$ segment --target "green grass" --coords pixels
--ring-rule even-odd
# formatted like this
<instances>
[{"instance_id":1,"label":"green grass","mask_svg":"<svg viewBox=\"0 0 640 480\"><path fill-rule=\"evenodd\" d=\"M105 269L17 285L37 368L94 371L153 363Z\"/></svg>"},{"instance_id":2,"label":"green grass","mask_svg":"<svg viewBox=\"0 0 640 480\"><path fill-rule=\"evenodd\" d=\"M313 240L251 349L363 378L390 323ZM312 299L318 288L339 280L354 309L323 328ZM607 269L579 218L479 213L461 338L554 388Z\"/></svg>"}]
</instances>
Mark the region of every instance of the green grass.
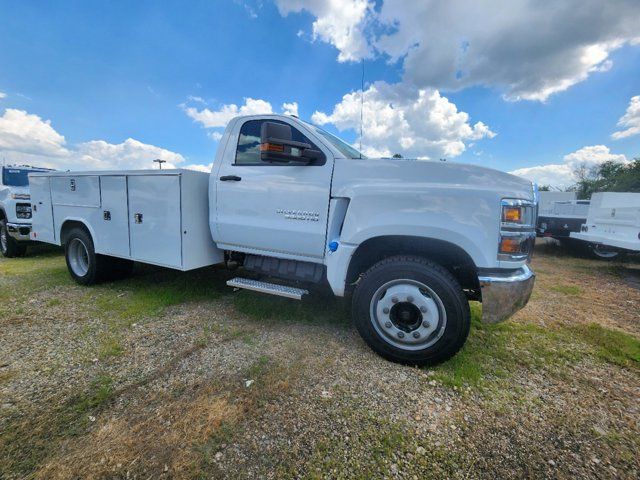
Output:
<instances>
[{"instance_id":1,"label":"green grass","mask_svg":"<svg viewBox=\"0 0 640 480\"><path fill-rule=\"evenodd\" d=\"M305 460L301 466L293 466L292 462L279 465L275 476L281 478L296 478L315 479L328 478L343 479L347 478L367 480L374 478L396 478L398 472L402 472L402 478L438 479L454 477L456 472L467 469L470 463L459 451L452 451L430 442L427 437L419 436L403 421L392 422L386 418L380 418L364 408L343 408L332 414L331 423L337 426L333 429L318 431L318 438L312 450L304 453Z\"/></svg>"},{"instance_id":2,"label":"green grass","mask_svg":"<svg viewBox=\"0 0 640 480\"><path fill-rule=\"evenodd\" d=\"M636 368L640 368L640 340L628 334L621 331L609 329L596 324L578 325L570 327L567 330L575 335L590 346L594 354L603 361L625 367Z\"/></svg>"},{"instance_id":3,"label":"green grass","mask_svg":"<svg viewBox=\"0 0 640 480\"><path fill-rule=\"evenodd\" d=\"M470 335L463 349L448 361L433 368L433 378L447 386L461 388L467 387L497 389L503 387L510 376L522 369L551 371L559 375L566 373L568 367L576 364L583 359L589 358L629 368L640 368L640 340L623 332L606 328L595 324L587 325L559 326L551 328L539 326L531 323L505 322L493 325L488 325L481 322L481 306L472 303L472 325Z\"/></svg>"},{"instance_id":4,"label":"green grass","mask_svg":"<svg viewBox=\"0 0 640 480\"><path fill-rule=\"evenodd\" d=\"M580 295L584 292L580 287L573 285L555 285L548 288L555 292L560 293L565 295L576 296Z\"/></svg>"},{"instance_id":5,"label":"green grass","mask_svg":"<svg viewBox=\"0 0 640 480\"><path fill-rule=\"evenodd\" d=\"M22 478L29 477L46 458L52 454L58 441L83 434L90 423L89 415L96 413L111 401L113 397L113 379L107 375L99 375L92 380L87 390L71 397L63 403L46 412L25 412L21 415L17 415L4 431L0 441L0 479L5 475L9 478Z\"/></svg>"}]
</instances>

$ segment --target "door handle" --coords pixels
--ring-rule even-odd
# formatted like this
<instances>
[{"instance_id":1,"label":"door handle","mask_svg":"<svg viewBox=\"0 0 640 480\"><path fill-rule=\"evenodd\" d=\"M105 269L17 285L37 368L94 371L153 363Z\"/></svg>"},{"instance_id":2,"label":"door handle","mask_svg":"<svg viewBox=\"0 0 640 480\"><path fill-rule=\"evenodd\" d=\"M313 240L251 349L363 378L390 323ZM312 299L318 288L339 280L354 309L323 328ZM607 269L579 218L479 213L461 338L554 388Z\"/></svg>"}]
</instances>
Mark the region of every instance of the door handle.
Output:
<instances>
[{"instance_id":1,"label":"door handle","mask_svg":"<svg viewBox=\"0 0 640 480\"><path fill-rule=\"evenodd\" d=\"M222 181L241 181L241 177L234 175L225 175L227 176L222 176L219 178L221 182Z\"/></svg>"}]
</instances>

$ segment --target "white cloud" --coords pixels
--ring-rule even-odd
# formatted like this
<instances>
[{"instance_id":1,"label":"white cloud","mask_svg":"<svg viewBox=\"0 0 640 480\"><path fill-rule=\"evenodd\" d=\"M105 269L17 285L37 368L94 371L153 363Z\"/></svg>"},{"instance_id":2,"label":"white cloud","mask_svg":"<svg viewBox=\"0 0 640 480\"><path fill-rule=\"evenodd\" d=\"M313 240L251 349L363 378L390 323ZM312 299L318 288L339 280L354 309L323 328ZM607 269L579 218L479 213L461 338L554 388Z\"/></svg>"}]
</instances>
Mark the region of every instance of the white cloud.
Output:
<instances>
[{"instance_id":1,"label":"white cloud","mask_svg":"<svg viewBox=\"0 0 640 480\"><path fill-rule=\"evenodd\" d=\"M215 141L220 141L223 135L221 132L217 131L212 131L209 136Z\"/></svg>"},{"instance_id":2,"label":"white cloud","mask_svg":"<svg viewBox=\"0 0 640 480\"><path fill-rule=\"evenodd\" d=\"M210 173L212 168L212 163L211 163L207 165L195 164L187 165L181 168L198 171L206 173Z\"/></svg>"},{"instance_id":3,"label":"white cloud","mask_svg":"<svg viewBox=\"0 0 640 480\"><path fill-rule=\"evenodd\" d=\"M368 19L373 13L373 3L366 0L275 0L281 15L285 16L291 13L296 13L306 10L316 17L313 26L313 38L332 44L339 50L338 61L351 61L370 56L372 51L364 32Z\"/></svg>"},{"instance_id":4,"label":"white cloud","mask_svg":"<svg viewBox=\"0 0 640 480\"><path fill-rule=\"evenodd\" d=\"M185 158L180 154L130 138L119 144L114 144L101 140L84 142L74 146L67 145L65 138L52 127L50 120L44 120L37 115L14 109L6 109L0 120L0 147L7 162L18 164L26 163L50 168L79 170L98 169L154 169L153 159L166 160L165 168L174 168L185 162Z\"/></svg>"},{"instance_id":5,"label":"white cloud","mask_svg":"<svg viewBox=\"0 0 640 480\"><path fill-rule=\"evenodd\" d=\"M3 99L7 97L7 94L1 91L0 92L0 99Z\"/></svg>"},{"instance_id":6,"label":"white cloud","mask_svg":"<svg viewBox=\"0 0 640 480\"><path fill-rule=\"evenodd\" d=\"M153 160L158 159L165 160L164 168L176 168L177 164L183 163L185 159L182 155L156 146L143 143L134 139L130 138L119 144L113 144L100 140L91 141L79 144L76 149L65 163L67 168L80 169L149 169L155 166Z\"/></svg>"},{"instance_id":7,"label":"white cloud","mask_svg":"<svg viewBox=\"0 0 640 480\"><path fill-rule=\"evenodd\" d=\"M227 123L233 118L240 115L270 114L274 112L270 103L261 99L245 98L244 105L229 104L223 105L219 110L213 110L206 108L199 110L194 107L183 107L188 116L206 128L213 128L226 127Z\"/></svg>"},{"instance_id":8,"label":"white cloud","mask_svg":"<svg viewBox=\"0 0 640 480\"><path fill-rule=\"evenodd\" d=\"M631 98L629 105L624 115L618 121L617 125L623 129L615 132L610 136L614 139L621 139L640 134L640 95Z\"/></svg>"},{"instance_id":9,"label":"white cloud","mask_svg":"<svg viewBox=\"0 0 640 480\"><path fill-rule=\"evenodd\" d=\"M68 155L65 145L65 138L52 128L50 120L44 121L38 116L16 109L6 109L0 120L0 149L6 152L14 152L22 154L61 157Z\"/></svg>"},{"instance_id":10,"label":"white cloud","mask_svg":"<svg viewBox=\"0 0 640 480\"><path fill-rule=\"evenodd\" d=\"M574 152L565 155L563 159L565 163L559 164L552 164L523 168L515 170L509 173L523 177L536 182L540 185L550 185L556 187L565 188L575 184L578 179L574 173L581 168L590 169L607 161L611 161L623 163L629 162L624 154L613 154L607 146L603 145L596 145L594 146L586 146Z\"/></svg>"},{"instance_id":11,"label":"white cloud","mask_svg":"<svg viewBox=\"0 0 640 480\"><path fill-rule=\"evenodd\" d=\"M384 0L377 11L364 0L277 0L281 15L306 10L316 17L313 27L315 37L337 47L339 61L356 61L375 53L386 56L392 61L401 61L404 69L404 82L422 88L453 90L479 85L502 88L508 100L522 99L544 101L551 95L565 90L589 77L592 73L605 71L612 67L609 54L627 44L639 44L640 2L636 0L558 0L541 4L527 0L450 0L446 2L431 0L408 2L404 0Z\"/></svg>"},{"instance_id":12,"label":"white cloud","mask_svg":"<svg viewBox=\"0 0 640 480\"><path fill-rule=\"evenodd\" d=\"M298 103L296 102L292 102L290 103L283 103L282 108L284 114L287 115L291 115L298 116Z\"/></svg>"},{"instance_id":13,"label":"white cloud","mask_svg":"<svg viewBox=\"0 0 640 480\"><path fill-rule=\"evenodd\" d=\"M471 126L468 113L458 111L457 107L435 89L412 89L400 84L388 84L384 82L376 82L364 91L363 125L363 136L362 141L364 153L371 156L389 156L395 153L422 158L456 157L466 149L465 142L496 136L488 127L480 121ZM351 129L359 133L360 126L361 90L343 96L342 101L335 106L332 113L315 112L312 117L313 121L321 125L332 123L340 130Z\"/></svg>"}]
</instances>

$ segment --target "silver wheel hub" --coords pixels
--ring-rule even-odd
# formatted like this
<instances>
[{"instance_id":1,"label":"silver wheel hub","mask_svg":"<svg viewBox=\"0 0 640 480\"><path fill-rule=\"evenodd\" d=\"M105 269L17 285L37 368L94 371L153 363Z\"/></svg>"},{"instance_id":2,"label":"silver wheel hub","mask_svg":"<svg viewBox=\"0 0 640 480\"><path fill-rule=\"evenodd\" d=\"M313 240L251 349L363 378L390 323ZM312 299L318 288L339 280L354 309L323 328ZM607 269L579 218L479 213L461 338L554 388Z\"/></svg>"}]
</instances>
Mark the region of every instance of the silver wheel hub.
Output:
<instances>
[{"instance_id":1,"label":"silver wheel hub","mask_svg":"<svg viewBox=\"0 0 640 480\"><path fill-rule=\"evenodd\" d=\"M82 277L86 275L89 269L89 254L86 245L78 238L71 239L68 249L69 264L72 270L77 276Z\"/></svg>"},{"instance_id":2,"label":"silver wheel hub","mask_svg":"<svg viewBox=\"0 0 640 480\"><path fill-rule=\"evenodd\" d=\"M390 281L379 288L372 297L370 312L371 321L374 328L385 341L396 347L407 350L419 350L429 347L438 341L444 332L446 325L446 313L441 300L433 291L423 283L407 279Z\"/></svg>"}]
</instances>

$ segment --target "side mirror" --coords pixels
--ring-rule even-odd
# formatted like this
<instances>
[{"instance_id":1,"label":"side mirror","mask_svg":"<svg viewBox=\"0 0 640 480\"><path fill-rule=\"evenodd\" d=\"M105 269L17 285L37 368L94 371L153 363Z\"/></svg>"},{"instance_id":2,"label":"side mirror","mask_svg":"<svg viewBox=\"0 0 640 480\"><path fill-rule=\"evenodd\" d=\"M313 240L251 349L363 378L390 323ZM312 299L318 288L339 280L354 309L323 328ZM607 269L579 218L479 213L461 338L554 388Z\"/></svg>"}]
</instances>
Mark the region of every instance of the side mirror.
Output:
<instances>
[{"instance_id":1,"label":"side mirror","mask_svg":"<svg viewBox=\"0 0 640 480\"><path fill-rule=\"evenodd\" d=\"M263 122L261 126L261 134L260 153L262 162L279 163L285 163L294 162L307 164L324 158L324 154L318 150L314 149L310 143L297 142L292 140L292 131L291 126L286 124L273 122Z\"/></svg>"}]
</instances>

